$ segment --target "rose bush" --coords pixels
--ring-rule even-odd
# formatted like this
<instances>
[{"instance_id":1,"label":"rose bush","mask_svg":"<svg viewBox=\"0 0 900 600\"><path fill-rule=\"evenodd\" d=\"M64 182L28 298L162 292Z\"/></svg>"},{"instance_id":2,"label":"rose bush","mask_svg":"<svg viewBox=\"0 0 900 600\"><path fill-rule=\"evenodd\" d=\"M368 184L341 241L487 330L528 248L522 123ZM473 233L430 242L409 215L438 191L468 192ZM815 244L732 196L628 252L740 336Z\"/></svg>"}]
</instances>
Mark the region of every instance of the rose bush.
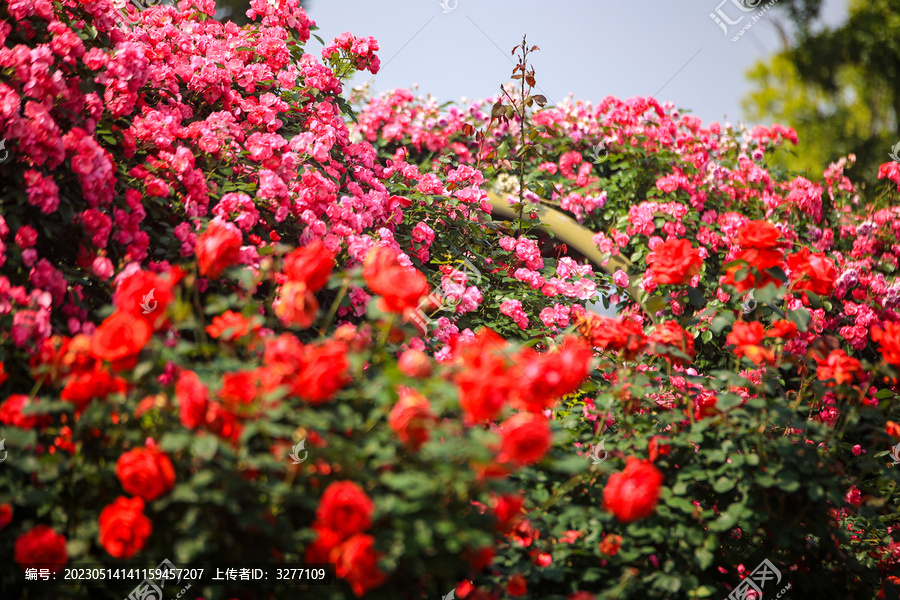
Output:
<instances>
[{"instance_id":1,"label":"rose bush","mask_svg":"<svg viewBox=\"0 0 900 600\"><path fill-rule=\"evenodd\" d=\"M0 2L0 130L11 155L0 167L0 419L9 457L0 470L0 559L16 568L0 571L3 597L24 594L23 569L34 564L101 566L216 563L334 564L336 584L299 592L320 598L427 598L456 589L459 598L722 598L765 558L778 567L784 584L822 598L873 597L899 570L897 474L886 454L900 438L896 380L900 358L898 165L884 165L884 194L856 189L845 173L853 157L835 162L819 182L767 168L766 158L796 133L778 125L746 131L699 121L651 98L606 99L597 107L569 101L535 112L506 111L504 100L525 108L536 103L509 90L500 98L449 108L401 89L351 106L342 96L344 79L358 69L379 70L376 41L345 33L315 56L306 52L315 27L295 0L253 0L247 27L215 22L212 0L186 0L123 17L108 1ZM569 249L537 217L548 204L591 230L612 274ZM46 588L53 598L123 597L135 586L110 581ZM297 589L233 587L196 589L203 598L278 598ZM520 215L512 221L493 217L492 194ZM618 306L616 319L592 313L599 303ZM591 461L602 438L609 459Z\"/></svg>"}]
</instances>

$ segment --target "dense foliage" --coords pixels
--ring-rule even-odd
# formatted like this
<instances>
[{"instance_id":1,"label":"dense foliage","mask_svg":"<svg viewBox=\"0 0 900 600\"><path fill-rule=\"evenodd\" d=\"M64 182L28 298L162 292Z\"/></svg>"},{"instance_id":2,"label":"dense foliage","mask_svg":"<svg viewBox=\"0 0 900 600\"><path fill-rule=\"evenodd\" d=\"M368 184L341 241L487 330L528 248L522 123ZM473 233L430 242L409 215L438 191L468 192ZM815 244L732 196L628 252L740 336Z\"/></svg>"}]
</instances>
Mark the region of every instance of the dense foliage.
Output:
<instances>
[{"instance_id":1,"label":"dense foliage","mask_svg":"<svg viewBox=\"0 0 900 600\"><path fill-rule=\"evenodd\" d=\"M649 97L542 107L524 45L512 81L496 99L446 107L402 90L348 105L341 82L359 68L378 72L377 41L344 33L315 56L305 51L315 27L295 0L252 0L249 26L217 23L212 0L149 8L125 22L108 0L0 4L0 131L10 155L0 166L0 420L8 458L0 470L0 559L19 570L2 572L3 597L42 597L21 575L31 564L136 565L258 562L335 564L336 586L299 591L312 597L431 598L455 589L457 598L722 598L765 559L780 571L779 584L819 598L872 598L899 567L897 474L887 453L900 438L896 375L900 363L898 162L882 165L883 193L860 195L838 160L817 180L785 174L767 163L779 146L797 141L794 130L776 125L748 131L703 123ZM569 250L540 219L548 205L591 230L610 272ZM132 586L110 581L51 588L48 598L123 597ZM189 591L205 598L283 597L298 590L212 587ZM492 218L491 195L507 201L516 218ZM618 306L617 319L592 313L599 302Z\"/></svg>"}]
</instances>

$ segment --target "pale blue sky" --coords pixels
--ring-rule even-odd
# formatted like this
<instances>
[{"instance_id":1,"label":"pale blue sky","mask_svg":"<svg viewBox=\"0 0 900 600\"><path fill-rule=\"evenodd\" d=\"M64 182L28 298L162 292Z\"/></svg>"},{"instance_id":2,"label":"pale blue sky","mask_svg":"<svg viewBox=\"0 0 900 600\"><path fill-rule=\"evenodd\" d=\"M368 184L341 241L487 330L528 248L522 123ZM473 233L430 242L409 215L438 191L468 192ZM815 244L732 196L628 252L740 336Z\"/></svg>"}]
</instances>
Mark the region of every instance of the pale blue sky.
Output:
<instances>
[{"instance_id":1,"label":"pale blue sky","mask_svg":"<svg viewBox=\"0 0 900 600\"><path fill-rule=\"evenodd\" d=\"M344 31L375 37L379 41L382 70L370 84L374 92L418 84L420 93L429 93L442 101L480 98L497 93L499 84L508 80L513 64L509 53L527 32L529 44L538 44L542 50L533 56L538 86L554 103L573 93L576 98L597 103L609 94L624 98L650 94L693 112L705 122L744 120L740 100L750 89L744 73L758 60L780 49L782 43L770 17L786 23L785 13L771 8L734 43L731 39L757 12L743 13L727 0L639 0L442 0L452 10L444 14L439 0L309 0L306 9L321 29L317 33L327 42ZM837 24L846 18L847 0L827 0L824 14L826 22ZM725 32L708 16L718 8L731 20L744 19ZM353 80L354 86L373 78L367 72ZM322 48L312 39L308 51L318 53ZM761 8L768 2L754 0Z\"/></svg>"}]
</instances>

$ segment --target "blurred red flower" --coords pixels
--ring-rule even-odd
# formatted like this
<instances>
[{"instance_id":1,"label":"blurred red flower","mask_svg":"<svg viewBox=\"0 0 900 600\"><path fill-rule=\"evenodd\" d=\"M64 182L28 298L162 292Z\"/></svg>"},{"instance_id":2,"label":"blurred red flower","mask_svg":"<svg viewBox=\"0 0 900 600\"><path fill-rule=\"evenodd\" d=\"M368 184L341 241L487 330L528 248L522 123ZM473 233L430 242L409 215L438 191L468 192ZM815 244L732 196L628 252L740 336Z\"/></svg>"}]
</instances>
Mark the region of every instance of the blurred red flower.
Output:
<instances>
[{"instance_id":1,"label":"blurred red flower","mask_svg":"<svg viewBox=\"0 0 900 600\"><path fill-rule=\"evenodd\" d=\"M863 370L860 362L854 358L850 357L843 350L837 349L830 352L826 358L817 360L818 364L816 375L819 380L826 383L829 386L840 385L846 383L851 383L856 379L863 375Z\"/></svg>"},{"instance_id":2,"label":"blurred red flower","mask_svg":"<svg viewBox=\"0 0 900 600\"><path fill-rule=\"evenodd\" d=\"M91 339L91 353L96 359L112 362L123 360L139 353L151 338L152 330L147 321L117 309L98 326Z\"/></svg>"},{"instance_id":3,"label":"blurred red flower","mask_svg":"<svg viewBox=\"0 0 900 600\"><path fill-rule=\"evenodd\" d=\"M66 539L62 534L58 534L47 525L38 525L16 539L14 545L14 560L23 570L30 567L37 568L49 568L53 574L58 574L63 568L68 561L68 556L66 548Z\"/></svg>"},{"instance_id":4,"label":"blurred red flower","mask_svg":"<svg viewBox=\"0 0 900 600\"><path fill-rule=\"evenodd\" d=\"M612 512L620 522L627 523L650 516L654 511L659 498L660 487L664 479L663 475L651 462L640 460L634 457L628 457L624 471L611 475L604 489L604 508Z\"/></svg>"},{"instance_id":5,"label":"blurred red flower","mask_svg":"<svg viewBox=\"0 0 900 600\"><path fill-rule=\"evenodd\" d=\"M224 270L238 263L240 258L240 250L243 239L241 232L234 224L226 221L220 217L216 217L210 223L207 229L198 239L195 250L200 274L211 279L217 279Z\"/></svg>"},{"instance_id":6,"label":"blurred red flower","mask_svg":"<svg viewBox=\"0 0 900 600\"><path fill-rule=\"evenodd\" d=\"M23 415L22 411L27 405L36 403L32 403L29 396L25 394L11 394L0 406L0 423L24 429L41 428L46 427L52 420L51 415Z\"/></svg>"},{"instance_id":7,"label":"blurred red flower","mask_svg":"<svg viewBox=\"0 0 900 600\"><path fill-rule=\"evenodd\" d=\"M834 290L837 273L834 261L826 257L825 253L811 253L808 248L802 248L798 253L788 256L787 263L791 273L791 278L794 289L810 291L820 295L830 294Z\"/></svg>"},{"instance_id":8,"label":"blurred red flower","mask_svg":"<svg viewBox=\"0 0 900 600\"><path fill-rule=\"evenodd\" d=\"M389 425L402 443L408 445L413 451L418 451L425 442L429 439L431 427L436 418L427 399L415 390L402 386L396 389L400 397L390 412L388 420Z\"/></svg>"},{"instance_id":9,"label":"blurred red flower","mask_svg":"<svg viewBox=\"0 0 900 600\"><path fill-rule=\"evenodd\" d=\"M99 537L100 545L112 556L116 558L131 558L141 550L152 531L152 524L149 518L143 513L144 501L140 498L127 498L121 495L113 503L106 506L102 511L99 517Z\"/></svg>"},{"instance_id":10,"label":"blurred red flower","mask_svg":"<svg viewBox=\"0 0 900 600\"><path fill-rule=\"evenodd\" d=\"M526 465L538 462L550 448L552 441L552 434L546 418L538 414L523 412L512 416L500 425L501 447L498 456L498 462L503 463L511 462L517 465Z\"/></svg>"},{"instance_id":11,"label":"blurred red flower","mask_svg":"<svg viewBox=\"0 0 900 600\"><path fill-rule=\"evenodd\" d=\"M657 284L666 284L679 285L689 282L691 278L699 272L703 263L700 250L693 247L690 241L683 239L671 239L664 242L659 243L647 257L648 272L651 276L651 280Z\"/></svg>"},{"instance_id":12,"label":"blurred red flower","mask_svg":"<svg viewBox=\"0 0 900 600\"><path fill-rule=\"evenodd\" d=\"M312 290L307 287L305 283L298 281L289 281L280 287L276 298L273 302L273 310L283 324L289 326L293 325L302 329L308 328L314 323L320 307L318 302Z\"/></svg>"},{"instance_id":13,"label":"blurred red flower","mask_svg":"<svg viewBox=\"0 0 900 600\"><path fill-rule=\"evenodd\" d=\"M369 288L382 297L379 301L379 308L386 312L401 314L408 310L413 310L418 306L420 299L428 293L429 289L428 283L424 275L413 267L408 267L400 264L396 251L382 246L377 246L370 251L364 263L363 276Z\"/></svg>"},{"instance_id":14,"label":"blurred red flower","mask_svg":"<svg viewBox=\"0 0 900 600\"><path fill-rule=\"evenodd\" d=\"M885 362L896 366L900 366L900 324L889 322L885 322L882 327L873 327L871 334L872 340L879 343L879 349Z\"/></svg>"},{"instance_id":15,"label":"blurred red flower","mask_svg":"<svg viewBox=\"0 0 900 600\"><path fill-rule=\"evenodd\" d=\"M178 403L180 420L187 429L195 429L205 422L209 395L206 387L200 380L195 372L188 370L182 370L175 384L175 393Z\"/></svg>"},{"instance_id":16,"label":"blurred red flower","mask_svg":"<svg viewBox=\"0 0 900 600\"><path fill-rule=\"evenodd\" d=\"M362 597L368 591L378 587L387 581L387 577L377 566L379 554L374 549L374 539L371 535L356 534L344 542L339 549L339 556L336 566L336 575L340 578L345 579L357 597Z\"/></svg>"},{"instance_id":17,"label":"blurred red flower","mask_svg":"<svg viewBox=\"0 0 900 600\"><path fill-rule=\"evenodd\" d=\"M335 254L325 248L323 242L317 238L304 247L296 249L284 257L284 272L290 280L304 283L313 292L317 292L326 284L334 266Z\"/></svg>"},{"instance_id":18,"label":"blurred red flower","mask_svg":"<svg viewBox=\"0 0 900 600\"><path fill-rule=\"evenodd\" d=\"M357 483L350 481L338 481L330 484L320 500L316 513L316 525L333 531L343 539L364 531L371 526L374 507L374 503Z\"/></svg>"},{"instance_id":19,"label":"blurred red flower","mask_svg":"<svg viewBox=\"0 0 900 600\"><path fill-rule=\"evenodd\" d=\"M737 243L746 248L753 248L761 250L778 248L781 234L777 227L766 221L750 221L739 228L736 234Z\"/></svg>"},{"instance_id":20,"label":"blurred red flower","mask_svg":"<svg viewBox=\"0 0 900 600\"><path fill-rule=\"evenodd\" d=\"M173 488L175 481L175 473L173 465L167 455L155 448L137 448L122 454L116 464L115 472L120 481L125 492L149 502L167 493Z\"/></svg>"}]
</instances>

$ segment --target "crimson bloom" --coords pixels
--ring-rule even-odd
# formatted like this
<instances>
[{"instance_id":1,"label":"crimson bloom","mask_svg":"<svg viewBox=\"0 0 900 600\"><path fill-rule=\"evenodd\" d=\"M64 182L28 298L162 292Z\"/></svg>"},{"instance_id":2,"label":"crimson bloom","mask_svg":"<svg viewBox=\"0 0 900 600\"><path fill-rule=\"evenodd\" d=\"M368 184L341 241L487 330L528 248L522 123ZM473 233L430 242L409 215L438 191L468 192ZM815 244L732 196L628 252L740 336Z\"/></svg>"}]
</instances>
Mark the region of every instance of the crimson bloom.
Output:
<instances>
[{"instance_id":1,"label":"crimson bloom","mask_svg":"<svg viewBox=\"0 0 900 600\"><path fill-rule=\"evenodd\" d=\"M436 418L431 409L430 404L427 399L415 390L405 387L398 387L399 398L389 414L388 423L401 442L416 451L430 438L430 427Z\"/></svg>"},{"instance_id":2,"label":"crimson bloom","mask_svg":"<svg viewBox=\"0 0 900 600\"><path fill-rule=\"evenodd\" d=\"M811 253L808 248L802 248L798 253L788 256L787 263L791 273L792 282L795 289L810 291L820 295L828 295L834 290L837 273L834 261L826 257L825 253Z\"/></svg>"},{"instance_id":3,"label":"crimson bloom","mask_svg":"<svg viewBox=\"0 0 900 600\"><path fill-rule=\"evenodd\" d=\"M170 491L174 485L175 479L175 473L173 465L167 455L155 448L137 448L124 453L120 457L117 462L115 472L121 483L124 491L147 501L152 501Z\"/></svg>"},{"instance_id":4,"label":"crimson bloom","mask_svg":"<svg viewBox=\"0 0 900 600\"><path fill-rule=\"evenodd\" d=\"M650 461L643 461L633 457L628 457L624 471L611 475L604 489L604 508L612 512L620 522L629 523L650 516L654 511L659 498L661 485L664 479L663 475Z\"/></svg>"},{"instance_id":5,"label":"crimson bloom","mask_svg":"<svg viewBox=\"0 0 900 600\"><path fill-rule=\"evenodd\" d=\"M38 525L16 539L14 545L14 560L23 570L29 568L49 568L54 575L60 572L68 561L68 556L66 548L66 538L61 534L56 533L53 529L45 525Z\"/></svg>"},{"instance_id":6,"label":"crimson bloom","mask_svg":"<svg viewBox=\"0 0 900 600\"><path fill-rule=\"evenodd\" d=\"M882 327L873 327L871 334L872 340L879 343L879 349L884 361L895 366L900 366L900 324L889 322L885 322Z\"/></svg>"},{"instance_id":7,"label":"crimson bloom","mask_svg":"<svg viewBox=\"0 0 900 600\"><path fill-rule=\"evenodd\" d=\"M829 353L827 357L818 360L817 377L820 381L827 382L826 385L833 386L847 383L851 383L856 379L863 375L863 370L860 362L856 359L849 356L843 350L837 349Z\"/></svg>"},{"instance_id":8,"label":"crimson bloom","mask_svg":"<svg viewBox=\"0 0 900 600\"><path fill-rule=\"evenodd\" d=\"M338 481L330 484L323 494L316 512L316 524L336 533L343 539L364 531L371 526L374 509L374 503L357 483L350 481Z\"/></svg>"},{"instance_id":9,"label":"crimson bloom","mask_svg":"<svg viewBox=\"0 0 900 600\"><path fill-rule=\"evenodd\" d=\"M746 248L753 248L761 250L768 249L773 249L779 247L779 240L781 233L778 228L766 221L750 221L738 229L736 234L737 242L742 246Z\"/></svg>"},{"instance_id":10,"label":"crimson bloom","mask_svg":"<svg viewBox=\"0 0 900 600\"><path fill-rule=\"evenodd\" d=\"M689 282L691 278L700 271L703 261L700 250L693 247L690 241L683 239L671 239L657 245L651 253L647 256L646 261L651 278L656 284L666 284L679 285Z\"/></svg>"},{"instance_id":11,"label":"crimson bloom","mask_svg":"<svg viewBox=\"0 0 900 600\"><path fill-rule=\"evenodd\" d=\"M123 360L138 354L152 337L152 328L147 321L117 309L98 326L91 339L91 353L95 358L112 362Z\"/></svg>"},{"instance_id":12,"label":"crimson bloom","mask_svg":"<svg viewBox=\"0 0 900 600\"><path fill-rule=\"evenodd\" d=\"M217 279L224 270L238 263L240 258L240 250L243 239L241 232L234 224L226 221L220 217L216 217L210 223L207 229L198 239L195 250L200 274L211 279Z\"/></svg>"},{"instance_id":13,"label":"crimson bloom","mask_svg":"<svg viewBox=\"0 0 900 600\"><path fill-rule=\"evenodd\" d=\"M327 282L334 265L335 254L325 248L323 243L320 239L316 239L304 247L297 249L285 256L284 272L290 280L304 283L313 293L319 291Z\"/></svg>"},{"instance_id":14,"label":"crimson bloom","mask_svg":"<svg viewBox=\"0 0 900 600\"><path fill-rule=\"evenodd\" d=\"M209 397L208 389L200 380L195 372L188 370L183 370L179 376L175 386L175 394L179 408L179 418L184 426L189 429L195 429L205 422Z\"/></svg>"},{"instance_id":15,"label":"crimson bloom","mask_svg":"<svg viewBox=\"0 0 900 600\"><path fill-rule=\"evenodd\" d=\"M363 275L367 285L372 291L381 296L379 307L386 312L402 314L417 307L421 298L427 294L429 290L428 282L422 273L412 267L407 267L399 263L398 255L394 250L381 246L377 246L370 251L364 264Z\"/></svg>"},{"instance_id":16,"label":"crimson bloom","mask_svg":"<svg viewBox=\"0 0 900 600\"><path fill-rule=\"evenodd\" d=\"M336 565L336 575L340 578L346 580L356 597L362 597L368 591L378 587L387 581L387 576L377 566L379 555L374 548L374 539L371 535L356 534L342 543L338 550L339 555Z\"/></svg>"},{"instance_id":17,"label":"crimson bloom","mask_svg":"<svg viewBox=\"0 0 900 600\"><path fill-rule=\"evenodd\" d=\"M111 504L106 506L101 513L99 519L99 535L100 545L112 556L116 558L130 558L137 554L144 546L152 530L152 524L149 518L143 513L144 501L140 498L127 498L121 495Z\"/></svg>"},{"instance_id":18,"label":"crimson bloom","mask_svg":"<svg viewBox=\"0 0 900 600\"><path fill-rule=\"evenodd\" d=\"M500 426L500 434L502 442L498 460L502 463L510 462L519 465L524 465L536 463L542 458L550 448L552 440L551 431L546 418L538 414L523 412L512 416Z\"/></svg>"}]
</instances>

